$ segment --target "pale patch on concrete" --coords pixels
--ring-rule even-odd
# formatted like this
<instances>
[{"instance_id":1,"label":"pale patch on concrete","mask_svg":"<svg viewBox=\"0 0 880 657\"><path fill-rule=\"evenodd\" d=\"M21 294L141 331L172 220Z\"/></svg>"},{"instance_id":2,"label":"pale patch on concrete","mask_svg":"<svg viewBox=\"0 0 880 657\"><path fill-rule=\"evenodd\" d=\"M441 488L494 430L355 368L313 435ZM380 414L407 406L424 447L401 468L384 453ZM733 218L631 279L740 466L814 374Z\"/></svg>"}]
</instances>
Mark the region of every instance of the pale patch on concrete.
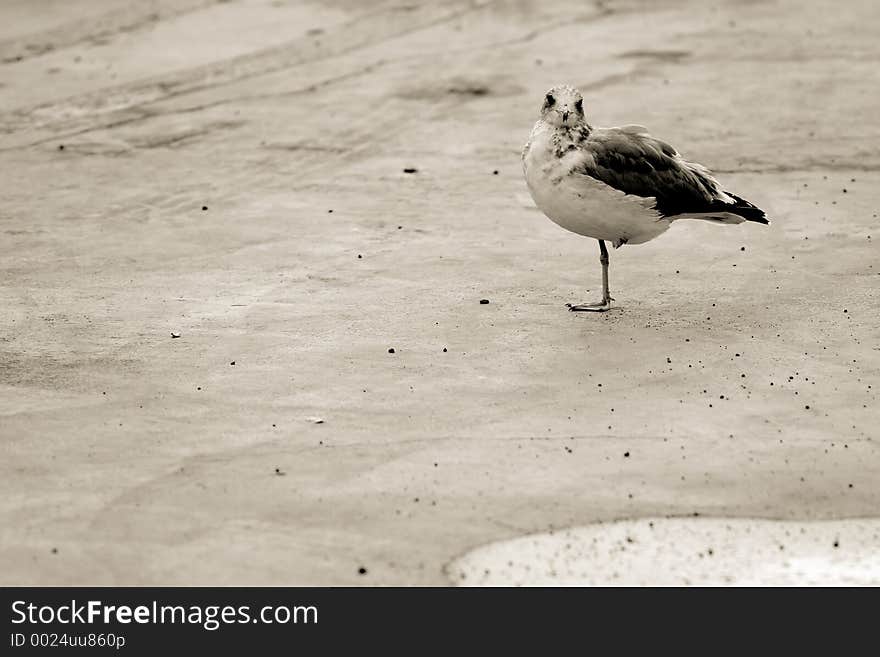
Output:
<instances>
[{"instance_id":1,"label":"pale patch on concrete","mask_svg":"<svg viewBox=\"0 0 880 657\"><path fill-rule=\"evenodd\" d=\"M880 585L880 519L857 519L805 522L739 518L691 518L648 518L597 524L497 542L479 548L454 561L446 570L453 581L461 585L590 586L690 585L707 586L825 586Z\"/></svg>"}]
</instances>

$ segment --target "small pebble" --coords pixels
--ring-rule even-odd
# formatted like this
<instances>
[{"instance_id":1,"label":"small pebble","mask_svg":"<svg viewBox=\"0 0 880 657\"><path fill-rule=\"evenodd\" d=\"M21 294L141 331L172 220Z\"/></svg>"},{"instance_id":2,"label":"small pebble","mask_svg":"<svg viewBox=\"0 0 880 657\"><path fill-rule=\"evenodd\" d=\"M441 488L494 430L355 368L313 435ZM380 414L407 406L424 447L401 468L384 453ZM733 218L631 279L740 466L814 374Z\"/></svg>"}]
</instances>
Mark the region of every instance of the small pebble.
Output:
<instances>
[{"instance_id":1,"label":"small pebble","mask_svg":"<svg viewBox=\"0 0 880 657\"><path fill-rule=\"evenodd\" d=\"M172 339L181 337L181 334L176 332L171 332L171 337Z\"/></svg>"},{"instance_id":2,"label":"small pebble","mask_svg":"<svg viewBox=\"0 0 880 657\"><path fill-rule=\"evenodd\" d=\"M491 302L487 299L482 299L478 302L482 305L485 305L490 303Z\"/></svg>"},{"instance_id":3,"label":"small pebble","mask_svg":"<svg viewBox=\"0 0 880 657\"><path fill-rule=\"evenodd\" d=\"M389 354L393 354L395 353L395 349L393 348L389 348L388 351Z\"/></svg>"},{"instance_id":4,"label":"small pebble","mask_svg":"<svg viewBox=\"0 0 880 657\"><path fill-rule=\"evenodd\" d=\"M408 174L412 174L417 172L417 169L413 167L403 168L403 172Z\"/></svg>"}]
</instances>

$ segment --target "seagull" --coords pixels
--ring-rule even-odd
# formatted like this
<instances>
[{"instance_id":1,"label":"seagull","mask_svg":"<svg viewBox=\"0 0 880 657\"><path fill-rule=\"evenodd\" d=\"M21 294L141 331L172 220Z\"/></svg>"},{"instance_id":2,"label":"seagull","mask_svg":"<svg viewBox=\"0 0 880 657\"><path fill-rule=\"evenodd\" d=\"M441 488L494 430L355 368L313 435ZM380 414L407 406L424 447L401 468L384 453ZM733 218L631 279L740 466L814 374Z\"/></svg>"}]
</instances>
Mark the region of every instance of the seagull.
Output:
<instances>
[{"instance_id":1,"label":"seagull","mask_svg":"<svg viewBox=\"0 0 880 657\"><path fill-rule=\"evenodd\" d=\"M582 93L568 85L559 85L545 94L541 114L522 153L525 181L536 206L553 222L572 232L599 240L603 293L599 302L567 306L572 311L606 312L611 306L608 278L609 259L606 240L616 248L626 244L641 244L659 236L677 219L701 219L722 224L738 224L747 221L770 225L764 212L753 204L725 190L706 167L684 160L672 146L651 136L645 127L639 125L605 128L591 126L585 119Z\"/></svg>"}]
</instances>

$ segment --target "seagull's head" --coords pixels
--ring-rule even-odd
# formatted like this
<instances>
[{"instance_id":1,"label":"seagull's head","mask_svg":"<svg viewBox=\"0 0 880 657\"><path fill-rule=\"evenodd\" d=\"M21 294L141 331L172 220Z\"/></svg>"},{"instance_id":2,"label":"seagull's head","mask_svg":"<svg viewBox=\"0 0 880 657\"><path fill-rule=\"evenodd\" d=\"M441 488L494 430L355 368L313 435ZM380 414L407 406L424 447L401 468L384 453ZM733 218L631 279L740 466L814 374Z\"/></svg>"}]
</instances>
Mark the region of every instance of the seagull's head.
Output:
<instances>
[{"instance_id":1,"label":"seagull's head","mask_svg":"<svg viewBox=\"0 0 880 657\"><path fill-rule=\"evenodd\" d=\"M556 127L572 127L584 122L583 99L581 93L576 89L566 85L552 87L545 95L541 115L544 121Z\"/></svg>"}]
</instances>

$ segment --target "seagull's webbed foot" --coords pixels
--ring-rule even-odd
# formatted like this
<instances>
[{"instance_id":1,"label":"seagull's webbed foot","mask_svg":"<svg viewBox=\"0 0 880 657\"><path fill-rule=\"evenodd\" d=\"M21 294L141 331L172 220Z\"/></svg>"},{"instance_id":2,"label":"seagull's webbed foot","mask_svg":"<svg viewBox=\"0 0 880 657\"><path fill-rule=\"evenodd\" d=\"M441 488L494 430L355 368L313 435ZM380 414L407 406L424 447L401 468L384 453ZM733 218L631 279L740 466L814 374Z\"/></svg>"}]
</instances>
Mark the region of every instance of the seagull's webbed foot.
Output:
<instances>
[{"instance_id":1,"label":"seagull's webbed foot","mask_svg":"<svg viewBox=\"0 0 880 657\"><path fill-rule=\"evenodd\" d=\"M598 302L592 303L574 305L570 304L566 304L570 312L604 312L611 309L611 303L612 299L608 298Z\"/></svg>"}]
</instances>

